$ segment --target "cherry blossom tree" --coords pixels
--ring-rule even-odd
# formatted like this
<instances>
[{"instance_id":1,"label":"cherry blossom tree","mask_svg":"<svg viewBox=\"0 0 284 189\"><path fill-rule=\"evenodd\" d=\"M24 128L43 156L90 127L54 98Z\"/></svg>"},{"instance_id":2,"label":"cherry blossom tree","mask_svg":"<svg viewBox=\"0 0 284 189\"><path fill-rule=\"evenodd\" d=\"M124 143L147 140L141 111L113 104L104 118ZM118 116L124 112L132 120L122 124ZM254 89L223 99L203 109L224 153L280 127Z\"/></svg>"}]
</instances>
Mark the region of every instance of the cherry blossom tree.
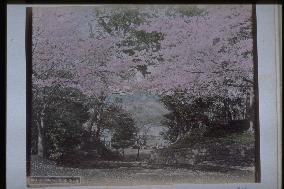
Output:
<instances>
[{"instance_id":1,"label":"cherry blossom tree","mask_svg":"<svg viewBox=\"0 0 284 189\"><path fill-rule=\"evenodd\" d=\"M201 5L197 6L130 6L126 8L102 6L96 7L67 7L33 8L33 40L32 49L33 73L32 77L34 98L39 100L39 109L34 113L42 120L49 103L46 98L54 91L45 89L52 86L71 87L77 89L87 96L89 105L91 101L102 104L107 104L108 97L115 93L128 94L148 92L160 96L171 95L177 90L186 90L188 99L222 97L224 106L231 112L237 112L236 107L243 111L247 106L246 101L252 93L253 82L252 35L251 6L245 5L212 5L208 6ZM89 107L95 118L88 123L97 125L96 130L100 132L101 128L98 123L103 119L103 113L106 106ZM230 105L235 98L240 98L242 102L239 107ZM39 128L44 128L44 122L40 121Z\"/></svg>"},{"instance_id":2,"label":"cherry blossom tree","mask_svg":"<svg viewBox=\"0 0 284 189\"><path fill-rule=\"evenodd\" d=\"M76 79L87 88L97 84L96 88L102 88L100 84L114 87L122 81L128 84L129 91L138 88L137 84L141 81L141 87L154 91L164 91L181 86L191 89L196 94L195 88L199 88L200 92L205 87L200 84L207 85L207 91L212 91L209 87L218 87L220 91L223 87L252 83L252 52L251 19L251 6L208 6L200 15L188 16L178 13L168 16L166 7L156 7L156 16L145 16L147 21L141 21L137 18L132 20L124 20L118 16L111 15L108 22L100 25L101 16L91 22L90 20L96 18L94 10L85 8L80 11L74 8L51 8L47 11L38 11L47 14L45 21L40 23L51 28L45 31L47 36L39 38L47 43L42 43L44 55L39 53L41 58L34 58L34 69L39 65L41 70L45 70L42 65L50 67L55 64L57 69L67 70L76 74ZM160 58L154 63L148 63L147 70L143 72L143 79L135 82L129 80L130 76L126 79L122 77L117 77L118 73L128 71L135 66L140 65L135 62L136 58L145 64L148 60L153 59L152 55L147 55L144 51L154 53L159 51ZM107 34L103 26L110 22L109 26L105 26L109 30L114 31ZM135 15L139 13L125 13L124 17ZM64 20L55 22L56 14ZM148 15L144 11L140 10L141 15ZM106 33L101 36L96 36L97 33ZM91 24L96 29L88 29ZM112 12L113 8L109 8L108 12ZM110 19L118 19L117 23ZM44 65L44 57L48 63ZM71 17L72 13L78 16ZM86 18L77 22L82 17ZM59 26L64 22L64 27ZM225 80L228 85L223 85ZM83 23L79 27L77 23ZM128 51L134 50L133 54ZM107 72L105 76L101 73ZM37 64L35 61L42 61ZM120 82L115 82L118 78Z\"/></svg>"}]
</instances>

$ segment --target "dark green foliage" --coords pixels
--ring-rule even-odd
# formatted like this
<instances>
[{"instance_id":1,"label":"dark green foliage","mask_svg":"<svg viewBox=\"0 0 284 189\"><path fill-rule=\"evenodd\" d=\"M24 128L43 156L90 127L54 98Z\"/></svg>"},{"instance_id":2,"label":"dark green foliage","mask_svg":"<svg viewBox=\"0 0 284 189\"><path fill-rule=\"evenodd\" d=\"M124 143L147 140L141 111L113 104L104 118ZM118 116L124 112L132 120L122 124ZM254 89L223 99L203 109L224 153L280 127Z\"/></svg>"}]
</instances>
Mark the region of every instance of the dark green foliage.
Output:
<instances>
[{"instance_id":1,"label":"dark green foliage","mask_svg":"<svg viewBox=\"0 0 284 189\"><path fill-rule=\"evenodd\" d=\"M244 58L248 58L249 56L253 56L253 52L251 51L247 51L242 54Z\"/></svg>"},{"instance_id":2,"label":"dark green foliage","mask_svg":"<svg viewBox=\"0 0 284 189\"><path fill-rule=\"evenodd\" d=\"M230 27L234 28L239 27L238 33L237 31L236 34L230 38L228 40L230 45L234 46L236 44L243 40L246 40L251 38L252 34L252 25L247 23L251 23L251 19L248 19L247 21L243 23L239 23L238 25L233 25Z\"/></svg>"},{"instance_id":3,"label":"dark green foliage","mask_svg":"<svg viewBox=\"0 0 284 189\"><path fill-rule=\"evenodd\" d=\"M215 45L220 42L220 38L214 38L213 41L213 45Z\"/></svg>"},{"instance_id":4,"label":"dark green foliage","mask_svg":"<svg viewBox=\"0 0 284 189\"><path fill-rule=\"evenodd\" d=\"M78 90L71 88L62 88L59 86L55 86L45 89L46 95L42 103L46 103L46 107L43 115L41 115L36 112L34 114L33 120L36 124L35 125L39 124L40 116L43 116L44 126L43 130L43 134L44 156L49 159L58 160L69 154L73 152L80 146L83 132L82 129L82 124L86 121L88 117L87 110L83 105L84 99L84 95ZM34 130L33 134L34 136L32 142L35 146L37 138L34 132L38 130Z\"/></svg>"},{"instance_id":5,"label":"dark green foliage","mask_svg":"<svg viewBox=\"0 0 284 189\"><path fill-rule=\"evenodd\" d=\"M185 91L175 91L175 93L171 95L167 95L162 97L161 100L165 105L171 112L165 115L165 119L166 118L162 123L168 127L167 133L162 133L165 139L169 140L172 142L176 141L177 139L181 134L186 132L187 127L184 127L184 124L186 124L186 121L185 121L188 117L186 114L187 109L188 105L186 102L185 93Z\"/></svg>"},{"instance_id":6,"label":"dark green foliage","mask_svg":"<svg viewBox=\"0 0 284 189\"><path fill-rule=\"evenodd\" d=\"M88 107L91 111L89 111L89 118L87 124L83 127L85 128L83 138L82 145L81 149L89 154L95 158L99 158L108 159L115 156L111 153L106 147L101 139L103 132L108 130L110 133L114 133L114 136L112 138L113 148L125 148L132 145L134 137L135 125L134 121L131 116L124 111L120 105L110 102L106 95L102 94L89 100Z\"/></svg>"},{"instance_id":7,"label":"dark green foliage","mask_svg":"<svg viewBox=\"0 0 284 189\"><path fill-rule=\"evenodd\" d=\"M211 162L215 164L222 165L231 165L238 166L242 165L245 166L252 165L255 161L255 139L254 134L245 132L243 133L228 133L225 135L217 137L205 136L201 137L189 136L185 137L168 147L169 148L159 149L160 156L166 156L170 157L174 154L180 154L174 157L186 162L188 158L194 160L195 164L206 162ZM191 156L192 150L199 152L196 156Z\"/></svg>"},{"instance_id":8,"label":"dark green foliage","mask_svg":"<svg viewBox=\"0 0 284 189\"><path fill-rule=\"evenodd\" d=\"M134 121L129 114L123 112L122 111L116 119L116 124L114 128L114 133L112 137L112 146L117 149L124 149L133 145L134 145L135 141L135 134L136 132L135 123Z\"/></svg>"},{"instance_id":9,"label":"dark green foliage","mask_svg":"<svg viewBox=\"0 0 284 189\"><path fill-rule=\"evenodd\" d=\"M161 47L160 45L160 41L164 39L164 34L155 31L151 32L147 32L143 30L135 30L131 31L131 35L124 40L119 44L119 46L128 47L130 48L125 52L132 52L130 55L134 55L134 53L131 51L129 50L134 50L138 51L147 50L145 51L153 50L153 52L159 51Z\"/></svg>"},{"instance_id":10,"label":"dark green foliage","mask_svg":"<svg viewBox=\"0 0 284 189\"><path fill-rule=\"evenodd\" d=\"M177 8L177 11L181 14L185 16L188 16L189 17L201 15L204 11L203 9L198 8L195 6L181 6Z\"/></svg>"},{"instance_id":11,"label":"dark green foliage","mask_svg":"<svg viewBox=\"0 0 284 189\"><path fill-rule=\"evenodd\" d=\"M123 53L128 54L130 56L134 55L135 54L134 50L130 49L125 49L127 50L123 50Z\"/></svg>"},{"instance_id":12,"label":"dark green foliage","mask_svg":"<svg viewBox=\"0 0 284 189\"><path fill-rule=\"evenodd\" d=\"M135 67L137 70L141 72L144 77L148 74L151 73L147 71L147 65L149 65L153 64L153 60L155 59L159 61L163 61L163 58L158 56L153 55L154 52L158 52L160 50L161 46L160 42L164 39L164 34L155 31L151 32L147 32L143 30L131 30L130 35L117 45L125 49L121 51L130 56L135 56L135 54L144 50L148 53L151 52L149 55L151 58L150 62L148 59L147 64L141 65L139 65ZM139 62L139 59L134 58L133 61L135 62Z\"/></svg>"},{"instance_id":13,"label":"dark green foliage","mask_svg":"<svg viewBox=\"0 0 284 189\"><path fill-rule=\"evenodd\" d=\"M163 34L155 31L151 32L147 32L143 30L135 30L133 26L136 26L141 24L144 22L147 15L141 14L138 10L134 9L123 9L118 12L111 15L108 22L105 22L103 16L99 20L99 24L109 33L114 35L114 34L118 35L122 34L124 35L129 34L122 42L117 45L123 47L128 47L128 49L124 49L123 52L131 56L135 54L135 51L147 50L148 52L151 48L154 51L158 51L160 48L160 41L164 39Z\"/></svg>"},{"instance_id":14,"label":"dark green foliage","mask_svg":"<svg viewBox=\"0 0 284 189\"><path fill-rule=\"evenodd\" d=\"M118 33L116 32L122 32L124 35L132 29L131 25L136 25L136 26L144 22L145 20L144 15L140 14L138 9L126 9L122 8L120 9L109 17L108 16L109 21L107 22L104 21L104 17L99 18L99 23L105 30L107 32L114 35Z\"/></svg>"},{"instance_id":15,"label":"dark green foliage","mask_svg":"<svg viewBox=\"0 0 284 189\"><path fill-rule=\"evenodd\" d=\"M164 138L174 142L183 135L188 134L198 134L204 132L199 126L208 126L208 117L205 113L209 106L211 100L207 100L199 98L192 100L185 94L187 94L186 90L177 90L171 95L162 96L161 100L165 105L171 112L164 117L166 118L162 123L168 127L168 131L165 133L163 133Z\"/></svg>"},{"instance_id":16,"label":"dark green foliage","mask_svg":"<svg viewBox=\"0 0 284 189\"><path fill-rule=\"evenodd\" d=\"M230 121L226 124L221 124L217 122L211 124L211 127L206 131L205 136L214 137L220 137L225 136L229 134L236 133L242 133L248 130L250 126L249 120L245 119L246 120L232 120Z\"/></svg>"},{"instance_id":17,"label":"dark green foliage","mask_svg":"<svg viewBox=\"0 0 284 189\"><path fill-rule=\"evenodd\" d=\"M64 70L59 70L49 76L54 77L56 77L66 79L72 79L74 77L72 73L68 71Z\"/></svg>"},{"instance_id":18,"label":"dark green foliage","mask_svg":"<svg viewBox=\"0 0 284 189\"><path fill-rule=\"evenodd\" d=\"M147 32L143 30L139 30L135 29L139 25L144 23L151 16L147 14L142 12L137 8L118 8L113 11L110 15L100 15L99 11L97 11L99 19L98 19L100 26L102 26L107 33L111 35L118 36L122 37L124 39L119 42L116 45L120 48L122 52L130 56L135 56L139 52L144 50L149 54L146 56L150 56L152 60L156 59L163 60L161 57L157 57L152 54L160 50L161 46L160 42L164 39L164 34L156 31L151 32ZM136 67L144 76L149 72L143 66L147 65L141 65L143 67ZM124 74L121 74L121 77L125 78L128 77ZM147 64L153 63L154 62L149 60ZM137 59L133 59L134 63Z\"/></svg>"},{"instance_id":19,"label":"dark green foliage","mask_svg":"<svg viewBox=\"0 0 284 189\"><path fill-rule=\"evenodd\" d=\"M147 32L143 30L135 30L134 29L133 34L137 40L138 43L140 44L144 44L148 46L156 44L157 45L159 45L159 41L160 41L164 39L164 35L161 33L155 31L151 32Z\"/></svg>"},{"instance_id":20,"label":"dark green foliage","mask_svg":"<svg viewBox=\"0 0 284 189\"><path fill-rule=\"evenodd\" d=\"M147 65L139 65L135 67L137 68L136 69L141 72L141 73L145 78L146 74L147 74L151 73L147 71Z\"/></svg>"},{"instance_id":21,"label":"dark green foliage","mask_svg":"<svg viewBox=\"0 0 284 189\"><path fill-rule=\"evenodd\" d=\"M205 13L205 9L202 9L192 5L190 6L185 6L171 7L167 8L166 15L169 16L176 16L176 14L178 14L189 17L203 15L201 14Z\"/></svg>"},{"instance_id":22,"label":"dark green foliage","mask_svg":"<svg viewBox=\"0 0 284 189\"><path fill-rule=\"evenodd\" d=\"M56 160L73 152L74 152L81 142L83 132L82 131L82 125L87 118L86 111L82 105L78 103L70 101L66 101L64 102L59 102L47 111L46 121L45 134L47 145L46 144L47 156L48 158Z\"/></svg>"},{"instance_id":23,"label":"dark green foliage","mask_svg":"<svg viewBox=\"0 0 284 189\"><path fill-rule=\"evenodd\" d=\"M69 71L63 70L57 70L55 71L51 69L46 71L44 72L46 73L38 73L35 71L33 71L33 74L36 78L41 79L57 78L66 79L71 79L75 76Z\"/></svg>"},{"instance_id":24,"label":"dark green foliage","mask_svg":"<svg viewBox=\"0 0 284 189\"><path fill-rule=\"evenodd\" d=\"M203 98L199 97L189 97L186 90L176 90L173 94L169 95L165 95L160 98L162 102L166 107L171 112L165 115L165 119L162 123L168 127L168 130L162 134L164 138L172 142L176 142L180 138L187 135L193 136L194 135L200 136L201 135L208 134L208 132L213 133L214 129L218 130L218 134L221 129L224 134L247 130L247 123L235 124L240 120L248 119L250 115L246 108L248 107L247 102L240 98L231 99L218 96L212 97ZM226 125L223 128L222 125Z\"/></svg>"}]
</instances>

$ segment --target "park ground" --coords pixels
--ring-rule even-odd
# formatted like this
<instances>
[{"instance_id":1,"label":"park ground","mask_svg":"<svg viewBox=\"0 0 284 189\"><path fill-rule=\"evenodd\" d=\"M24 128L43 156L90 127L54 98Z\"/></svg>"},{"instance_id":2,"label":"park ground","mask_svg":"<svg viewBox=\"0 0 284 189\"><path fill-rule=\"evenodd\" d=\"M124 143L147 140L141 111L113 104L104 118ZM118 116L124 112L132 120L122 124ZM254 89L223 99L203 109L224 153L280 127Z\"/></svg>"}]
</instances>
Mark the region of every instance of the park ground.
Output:
<instances>
[{"instance_id":1,"label":"park ground","mask_svg":"<svg viewBox=\"0 0 284 189\"><path fill-rule=\"evenodd\" d=\"M103 161L94 163L97 165L100 164L100 168L91 168L74 168L59 166L50 161L39 158L33 155L31 163L31 176L81 176L81 184L84 185L149 185L147 184L159 185L179 183L243 183L254 182L254 167L232 167L228 168L224 167L217 168L211 165L199 167L198 166L194 167L182 166L165 166L150 164L145 163L147 162L111 162ZM108 168L110 164L113 168Z\"/></svg>"}]
</instances>

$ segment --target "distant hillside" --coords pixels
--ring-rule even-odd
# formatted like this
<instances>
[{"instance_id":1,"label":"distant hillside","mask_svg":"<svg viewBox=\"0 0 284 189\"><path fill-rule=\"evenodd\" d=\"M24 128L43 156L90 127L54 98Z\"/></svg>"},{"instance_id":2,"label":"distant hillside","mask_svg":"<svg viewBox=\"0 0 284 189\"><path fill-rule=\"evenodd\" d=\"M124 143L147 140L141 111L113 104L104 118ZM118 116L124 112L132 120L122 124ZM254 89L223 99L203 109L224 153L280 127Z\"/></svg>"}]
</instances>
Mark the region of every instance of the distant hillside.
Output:
<instances>
[{"instance_id":1,"label":"distant hillside","mask_svg":"<svg viewBox=\"0 0 284 189\"><path fill-rule=\"evenodd\" d=\"M112 95L112 101L118 101L122 104L123 108L133 115L133 117L136 122L137 126L141 128L145 125L150 124L153 126L161 126L161 120L164 119L163 115L168 113L169 111L159 102L159 98L156 96L150 94L144 93L138 93L140 94L126 95L119 95L121 94Z\"/></svg>"}]
</instances>

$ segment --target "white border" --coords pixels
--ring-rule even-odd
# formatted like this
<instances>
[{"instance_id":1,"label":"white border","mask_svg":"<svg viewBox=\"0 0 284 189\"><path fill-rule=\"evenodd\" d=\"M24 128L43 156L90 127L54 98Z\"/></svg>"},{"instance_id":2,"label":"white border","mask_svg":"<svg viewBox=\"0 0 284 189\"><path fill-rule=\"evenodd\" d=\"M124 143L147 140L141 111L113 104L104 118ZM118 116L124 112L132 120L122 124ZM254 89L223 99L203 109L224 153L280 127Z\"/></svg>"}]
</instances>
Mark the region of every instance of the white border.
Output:
<instances>
[{"instance_id":1,"label":"white border","mask_svg":"<svg viewBox=\"0 0 284 189\"><path fill-rule=\"evenodd\" d=\"M263 189L277 189L277 165L278 156L277 152L278 140L277 126L279 119L277 115L277 99L279 99L277 95L277 68L276 63L280 61L276 59L276 47L275 24L275 5L257 5L257 32L259 75L260 125L260 129L261 165L261 183L241 184L183 184L160 186L130 186L110 187L113 188L143 188L147 189L154 188L177 188L181 189L190 188L202 189L204 188L221 189L225 188L232 189L252 189L256 188ZM7 5L7 87L7 179L7 189L23 189L27 188L26 183L26 125L26 74L25 51L25 8L29 5ZM82 188L86 189L93 188L111 188L109 187L96 187L92 186L80 187L71 187L72 188ZM63 189L70 187L59 187Z\"/></svg>"}]
</instances>

